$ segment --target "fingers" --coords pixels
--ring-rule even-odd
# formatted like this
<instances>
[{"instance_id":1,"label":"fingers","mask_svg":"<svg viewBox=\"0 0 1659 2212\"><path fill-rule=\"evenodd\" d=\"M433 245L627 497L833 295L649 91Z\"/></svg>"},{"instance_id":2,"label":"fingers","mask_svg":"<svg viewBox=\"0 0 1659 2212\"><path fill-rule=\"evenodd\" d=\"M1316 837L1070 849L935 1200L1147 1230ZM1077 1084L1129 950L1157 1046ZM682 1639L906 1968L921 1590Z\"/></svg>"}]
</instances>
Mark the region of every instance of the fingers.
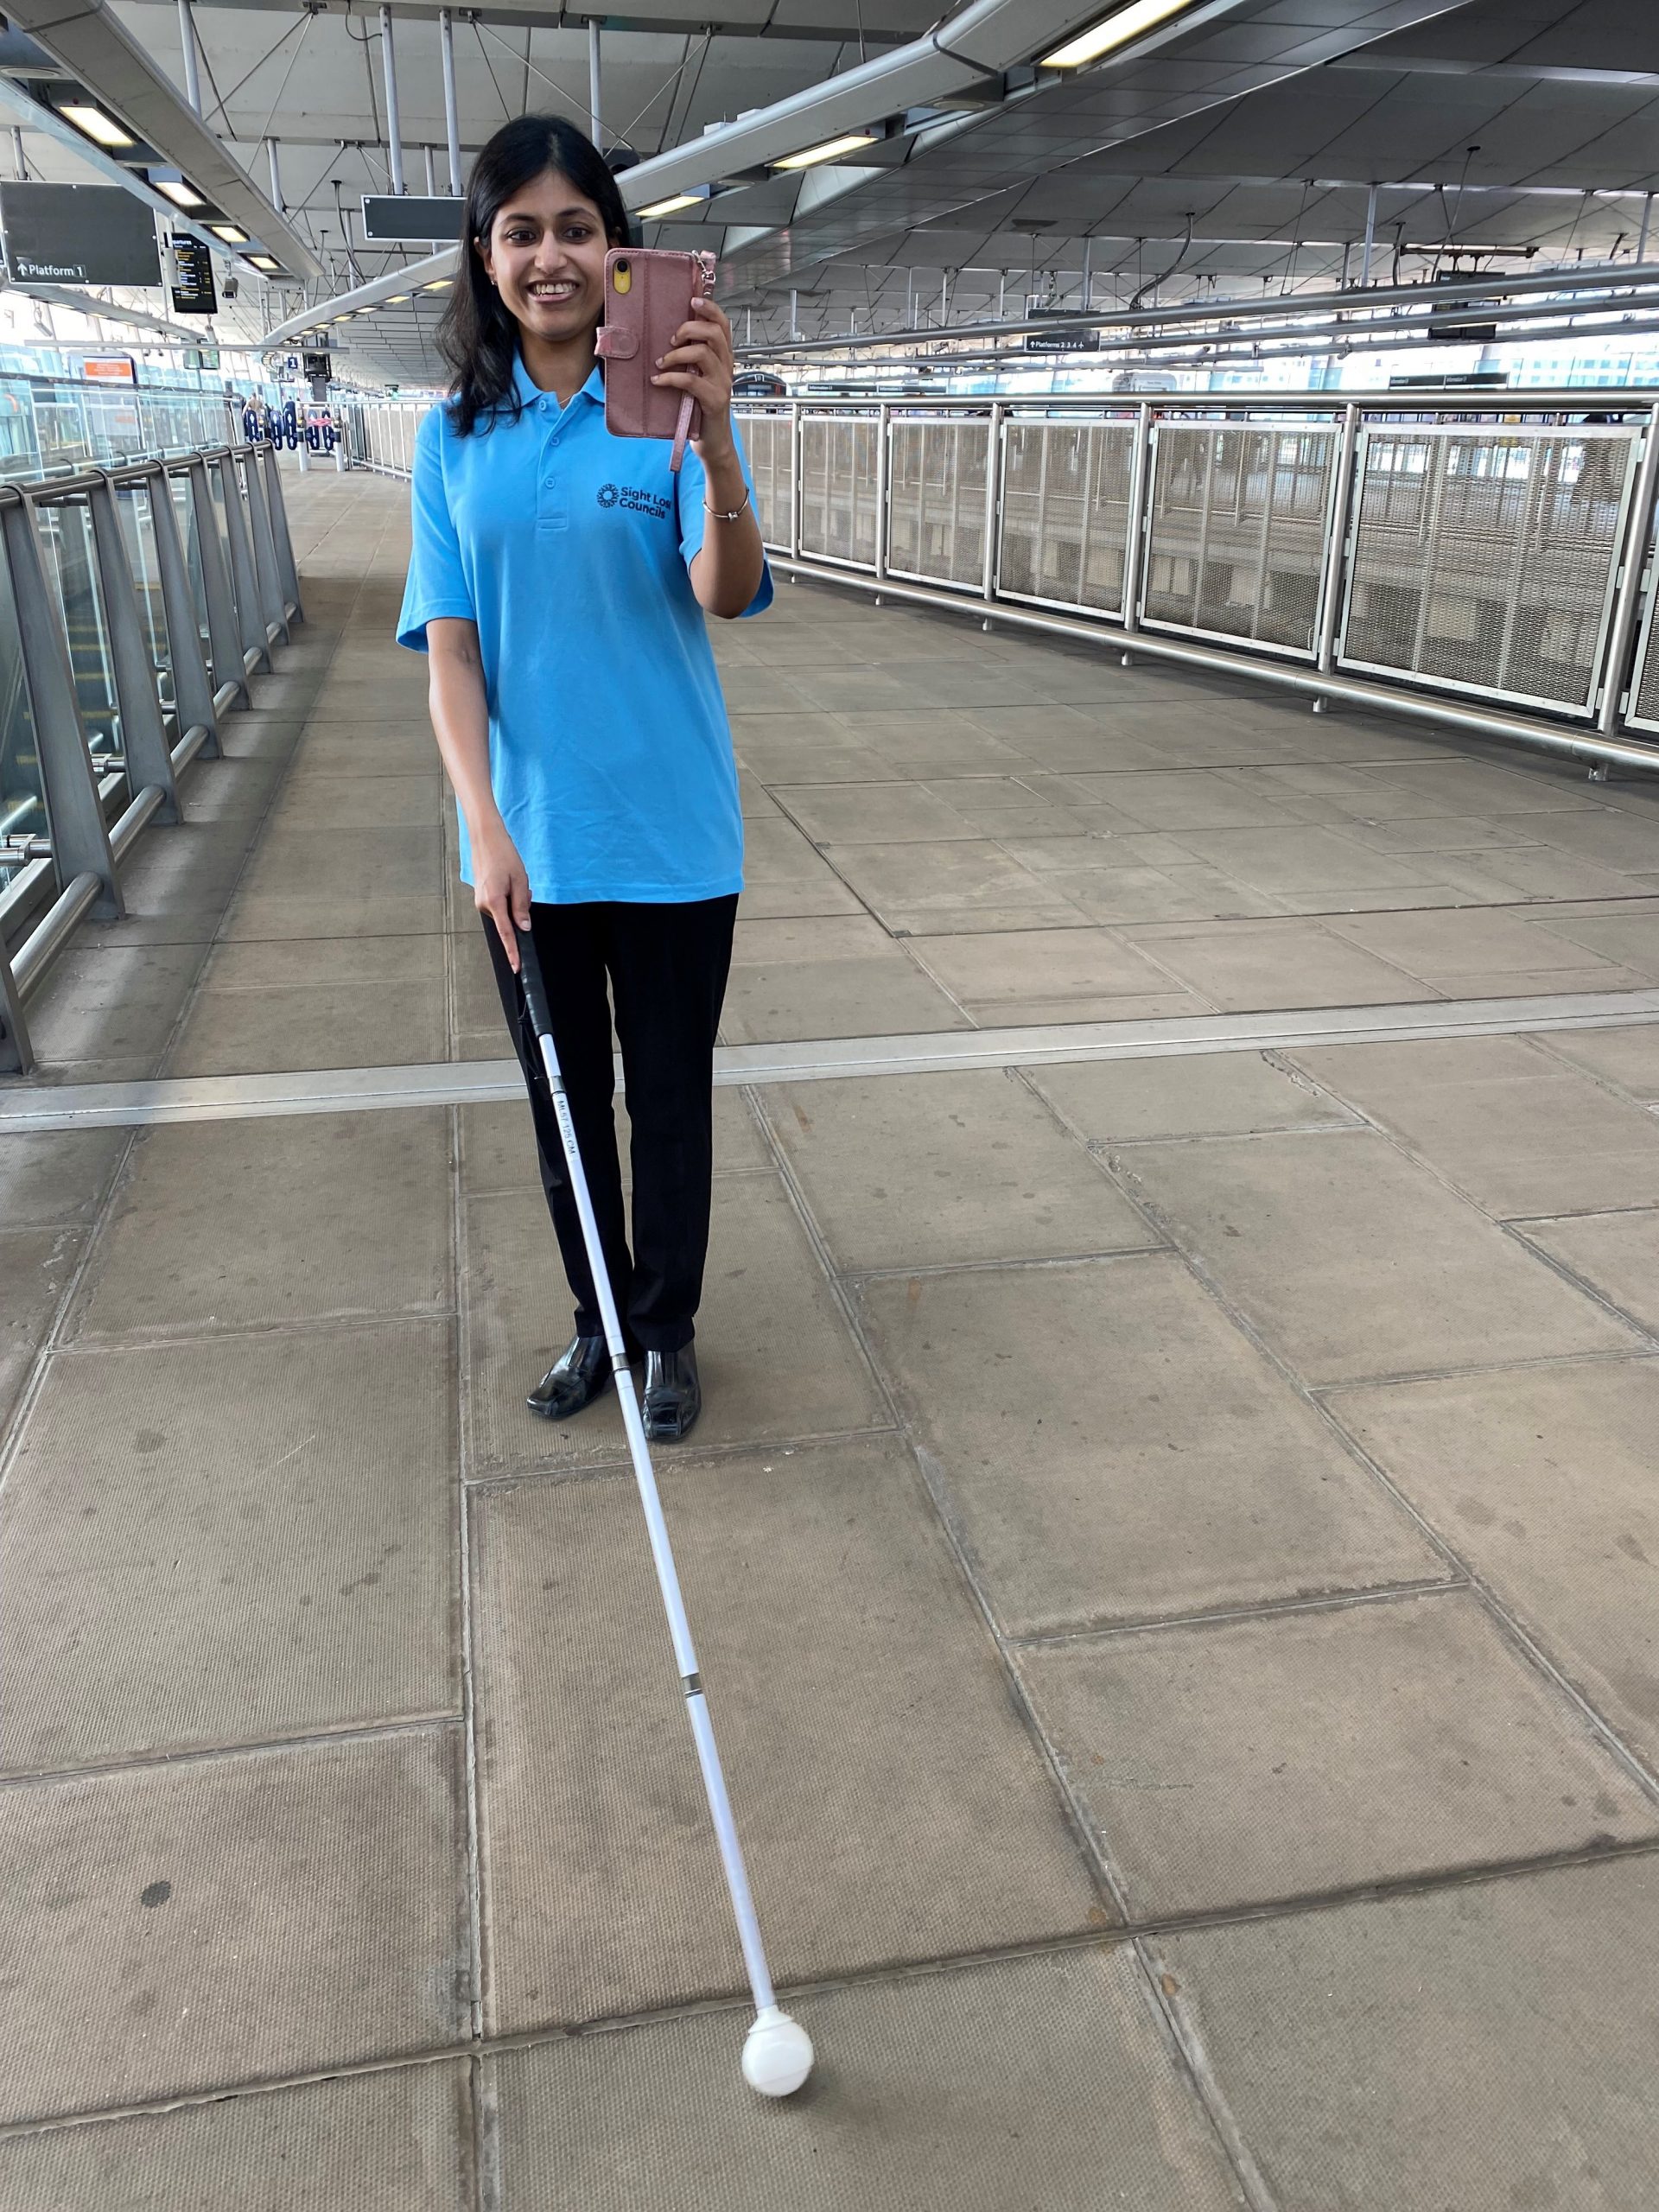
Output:
<instances>
[{"instance_id":1,"label":"fingers","mask_svg":"<svg viewBox=\"0 0 1659 2212\"><path fill-rule=\"evenodd\" d=\"M516 974L519 972L520 962L511 907L504 893L488 904L486 910L498 933L511 969Z\"/></svg>"}]
</instances>

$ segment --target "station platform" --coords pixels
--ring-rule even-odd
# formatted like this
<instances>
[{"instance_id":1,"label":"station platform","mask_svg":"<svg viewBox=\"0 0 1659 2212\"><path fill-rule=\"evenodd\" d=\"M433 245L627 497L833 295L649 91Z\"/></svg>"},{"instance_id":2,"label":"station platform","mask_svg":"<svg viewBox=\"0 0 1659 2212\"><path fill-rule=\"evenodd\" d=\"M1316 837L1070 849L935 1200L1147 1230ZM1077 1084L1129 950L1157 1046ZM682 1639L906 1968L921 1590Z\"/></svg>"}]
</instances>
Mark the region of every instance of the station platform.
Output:
<instances>
[{"instance_id":1,"label":"station platform","mask_svg":"<svg viewBox=\"0 0 1659 2212\"><path fill-rule=\"evenodd\" d=\"M699 1338L707 1410L658 1470L774 1969L821 2062L799 2099L765 2106L741 2082L744 1986L613 1402L555 1431L522 1405L569 1318L529 1135L425 717L425 667L391 642L408 547L406 487L373 475L286 479L308 619L127 872L128 918L79 935L30 1011L40 1070L0 1088L0 1863L4 1866L0 2200L13 2212L231 2205L272 2212L1473 2212L1659 2206L1659 789L1261 692L787 582L765 618L718 632L748 815L749 868L720 1055L714 1242Z\"/></svg>"}]
</instances>

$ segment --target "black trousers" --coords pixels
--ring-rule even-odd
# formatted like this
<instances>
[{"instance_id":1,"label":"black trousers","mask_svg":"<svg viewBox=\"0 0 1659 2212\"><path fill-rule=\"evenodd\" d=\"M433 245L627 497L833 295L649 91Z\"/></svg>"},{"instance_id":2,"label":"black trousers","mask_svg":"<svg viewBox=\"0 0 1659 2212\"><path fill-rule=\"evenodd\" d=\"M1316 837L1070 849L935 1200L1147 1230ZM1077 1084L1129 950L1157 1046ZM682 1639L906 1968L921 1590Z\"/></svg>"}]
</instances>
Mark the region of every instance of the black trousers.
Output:
<instances>
[{"instance_id":1,"label":"black trousers","mask_svg":"<svg viewBox=\"0 0 1659 2212\"><path fill-rule=\"evenodd\" d=\"M712 1054L730 964L736 895L698 902L533 904L531 918L550 1001L555 1042L616 1302L627 1334L645 1351L677 1351L690 1341L701 1295L709 1224L712 1158ZM488 917L484 925L508 1025L526 1078L547 1200L575 1304L576 1331L598 1335L602 1328L556 1121L518 985ZM622 1057L631 1135L633 1249L629 1249L613 1112L613 1020Z\"/></svg>"}]
</instances>

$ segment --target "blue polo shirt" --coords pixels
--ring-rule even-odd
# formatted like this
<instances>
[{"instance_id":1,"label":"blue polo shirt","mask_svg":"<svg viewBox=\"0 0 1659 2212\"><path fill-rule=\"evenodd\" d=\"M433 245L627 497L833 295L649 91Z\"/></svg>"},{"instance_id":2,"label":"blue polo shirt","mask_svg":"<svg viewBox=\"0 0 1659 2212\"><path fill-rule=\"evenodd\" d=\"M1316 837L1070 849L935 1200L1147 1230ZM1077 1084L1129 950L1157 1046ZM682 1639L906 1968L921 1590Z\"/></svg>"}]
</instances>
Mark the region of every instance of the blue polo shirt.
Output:
<instances>
[{"instance_id":1,"label":"blue polo shirt","mask_svg":"<svg viewBox=\"0 0 1659 2212\"><path fill-rule=\"evenodd\" d=\"M691 590L688 568L703 542L705 476L689 447L677 480L667 441L615 438L606 429L600 368L566 405L533 384L520 358L514 371L522 413L459 437L448 405L435 406L421 423L412 473L412 548L397 640L423 652L429 620L457 616L476 623L487 696L492 783L500 813L526 867L535 902L683 902L734 893L741 888L742 833L732 741L703 613ZM773 596L769 571L746 613L761 612ZM474 880L464 817L460 827L461 877Z\"/></svg>"}]
</instances>

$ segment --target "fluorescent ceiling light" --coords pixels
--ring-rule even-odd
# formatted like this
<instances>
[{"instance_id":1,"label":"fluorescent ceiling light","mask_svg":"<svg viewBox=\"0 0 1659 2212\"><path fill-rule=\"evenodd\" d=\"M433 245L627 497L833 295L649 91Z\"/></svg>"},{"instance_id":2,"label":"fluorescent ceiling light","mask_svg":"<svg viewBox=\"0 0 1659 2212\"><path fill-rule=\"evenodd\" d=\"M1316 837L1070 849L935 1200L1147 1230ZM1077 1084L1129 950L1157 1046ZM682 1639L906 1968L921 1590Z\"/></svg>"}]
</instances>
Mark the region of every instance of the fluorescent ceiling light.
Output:
<instances>
[{"instance_id":1,"label":"fluorescent ceiling light","mask_svg":"<svg viewBox=\"0 0 1659 2212\"><path fill-rule=\"evenodd\" d=\"M841 156L876 142L876 134L868 130L846 134L794 155L772 162L769 166L780 170L794 170L836 159ZM1179 0L1179 4L1185 4L1185 0Z\"/></svg>"},{"instance_id":2,"label":"fluorescent ceiling light","mask_svg":"<svg viewBox=\"0 0 1659 2212\"><path fill-rule=\"evenodd\" d=\"M659 219L701 203L706 195L697 193L681 193L637 211L639 219Z\"/></svg>"},{"instance_id":3,"label":"fluorescent ceiling light","mask_svg":"<svg viewBox=\"0 0 1659 2212\"><path fill-rule=\"evenodd\" d=\"M280 264L274 257L265 254L253 254L247 257L251 266L264 271L276 271Z\"/></svg>"},{"instance_id":4,"label":"fluorescent ceiling light","mask_svg":"<svg viewBox=\"0 0 1659 2212\"><path fill-rule=\"evenodd\" d=\"M236 225L226 223L214 223L207 226L213 234L228 244L241 245L249 243L248 234Z\"/></svg>"},{"instance_id":5,"label":"fluorescent ceiling light","mask_svg":"<svg viewBox=\"0 0 1659 2212\"><path fill-rule=\"evenodd\" d=\"M1123 46L1192 5L1192 0L1130 0L1130 4L1122 7L1041 58L1039 66L1051 68L1073 68L1089 63Z\"/></svg>"},{"instance_id":6,"label":"fluorescent ceiling light","mask_svg":"<svg viewBox=\"0 0 1659 2212\"><path fill-rule=\"evenodd\" d=\"M388 305L406 303L412 296L401 294L390 296L385 303Z\"/></svg>"},{"instance_id":7,"label":"fluorescent ceiling light","mask_svg":"<svg viewBox=\"0 0 1659 2212\"><path fill-rule=\"evenodd\" d=\"M453 280L448 278L429 282L421 288L423 292L439 292L449 289Z\"/></svg>"},{"instance_id":8,"label":"fluorescent ceiling light","mask_svg":"<svg viewBox=\"0 0 1659 2212\"><path fill-rule=\"evenodd\" d=\"M136 142L124 130L99 107L90 104L64 105L58 111L78 129L100 144L111 148L130 147Z\"/></svg>"},{"instance_id":9,"label":"fluorescent ceiling light","mask_svg":"<svg viewBox=\"0 0 1659 2212\"><path fill-rule=\"evenodd\" d=\"M155 189L166 196L180 207L188 210L202 207L207 203L186 181L175 179L152 180Z\"/></svg>"}]
</instances>

